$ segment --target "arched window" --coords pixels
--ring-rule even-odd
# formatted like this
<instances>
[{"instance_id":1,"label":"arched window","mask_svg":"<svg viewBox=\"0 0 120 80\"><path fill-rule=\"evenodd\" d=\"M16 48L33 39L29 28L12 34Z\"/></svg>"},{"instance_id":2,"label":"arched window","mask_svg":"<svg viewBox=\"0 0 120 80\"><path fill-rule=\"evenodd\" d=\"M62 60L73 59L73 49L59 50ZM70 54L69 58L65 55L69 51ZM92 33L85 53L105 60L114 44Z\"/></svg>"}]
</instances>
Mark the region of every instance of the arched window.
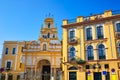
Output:
<instances>
[{"instance_id":1,"label":"arched window","mask_svg":"<svg viewBox=\"0 0 120 80\"><path fill-rule=\"evenodd\" d=\"M119 42L117 47L118 53L118 58L120 58L120 44Z\"/></svg>"},{"instance_id":2,"label":"arched window","mask_svg":"<svg viewBox=\"0 0 120 80\"><path fill-rule=\"evenodd\" d=\"M78 68L74 66L73 66L68 69L69 70L78 70Z\"/></svg>"},{"instance_id":3,"label":"arched window","mask_svg":"<svg viewBox=\"0 0 120 80\"><path fill-rule=\"evenodd\" d=\"M87 48L87 52L86 50L87 54L87 60L93 60L94 59L93 50L93 46L89 45Z\"/></svg>"},{"instance_id":4,"label":"arched window","mask_svg":"<svg viewBox=\"0 0 120 80\"><path fill-rule=\"evenodd\" d=\"M106 47L102 44L98 45L98 58L101 59L106 59L105 48Z\"/></svg>"},{"instance_id":5,"label":"arched window","mask_svg":"<svg viewBox=\"0 0 120 80\"><path fill-rule=\"evenodd\" d=\"M47 50L46 45L47 44L43 44L43 51L46 51Z\"/></svg>"},{"instance_id":6,"label":"arched window","mask_svg":"<svg viewBox=\"0 0 120 80\"><path fill-rule=\"evenodd\" d=\"M75 57L75 48L73 47L70 48L69 57L70 59Z\"/></svg>"},{"instance_id":7,"label":"arched window","mask_svg":"<svg viewBox=\"0 0 120 80\"><path fill-rule=\"evenodd\" d=\"M55 34L53 34L53 38L55 38Z\"/></svg>"},{"instance_id":8,"label":"arched window","mask_svg":"<svg viewBox=\"0 0 120 80\"><path fill-rule=\"evenodd\" d=\"M49 24L51 23L48 23L48 27L49 29L51 25Z\"/></svg>"}]
</instances>

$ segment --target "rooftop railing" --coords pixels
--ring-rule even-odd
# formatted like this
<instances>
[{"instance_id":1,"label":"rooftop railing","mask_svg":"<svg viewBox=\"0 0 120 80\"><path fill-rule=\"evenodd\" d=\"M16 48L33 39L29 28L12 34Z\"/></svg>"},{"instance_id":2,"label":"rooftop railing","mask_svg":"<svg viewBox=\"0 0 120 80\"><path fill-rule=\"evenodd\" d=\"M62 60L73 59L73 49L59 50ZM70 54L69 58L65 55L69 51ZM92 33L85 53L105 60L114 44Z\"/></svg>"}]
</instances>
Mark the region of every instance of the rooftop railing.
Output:
<instances>
[{"instance_id":1,"label":"rooftop railing","mask_svg":"<svg viewBox=\"0 0 120 80\"><path fill-rule=\"evenodd\" d=\"M105 17L104 13L99 13L101 14L94 14L90 16L85 16L83 19L83 21L90 21L92 16L94 16L94 19L100 19ZM75 17L74 19L70 19L68 20L68 24L72 24L77 22L77 19ZM120 10L115 10L113 11L112 12L113 17L115 15L120 14Z\"/></svg>"},{"instance_id":2,"label":"rooftop railing","mask_svg":"<svg viewBox=\"0 0 120 80\"><path fill-rule=\"evenodd\" d=\"M72 19L70 19L68 20L68 24L76 23L76 18Z\"/></svg>"},{"instance_id":3,"label":"rooftop railing","mask_svg":"<svg viewBox=\"0 0 120 80\"><path fill-rule=\"evenodd\" d=\"M116 11L112 11L112 15L115 15L120 14L120 10L114 10Z\"/></svg>"}]
</instances>

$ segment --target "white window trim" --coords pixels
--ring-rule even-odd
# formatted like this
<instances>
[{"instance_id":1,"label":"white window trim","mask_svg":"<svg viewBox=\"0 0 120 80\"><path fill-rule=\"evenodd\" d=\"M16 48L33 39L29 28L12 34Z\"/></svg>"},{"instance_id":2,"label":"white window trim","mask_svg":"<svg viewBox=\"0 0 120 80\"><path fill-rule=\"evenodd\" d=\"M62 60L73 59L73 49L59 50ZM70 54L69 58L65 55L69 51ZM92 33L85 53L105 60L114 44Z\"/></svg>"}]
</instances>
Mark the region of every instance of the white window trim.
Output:
<instances>
[{"instance_id":1,"label":"white window trim","mask_svg":"<svg viewBox=\"0 0 120 80\"><path fill-rule=\"evenodd\" d=\"M84 32L85 36L85 40L87 40L87 36L86 32L87 28L91 28L92 30L92 40L93 38L93 26L92 25L90 26L85 26L85 34Z\"/></svg>"},{"instance_id":2,"label":"white window trim","mask_svg":"<svg viewBox=\"0 0 120 80\"><path fill-rule=\"evenodd\" d=\"M70 49L70 48L74 47L75 49L75 58L77 53L76 52L76 47L72 46L71 45L68 49L68 53L69 51L68 55L69 57Z\"/></svg>"},{"instance_id":3,"label":"white window trim","mask_svg":"<svg viewBox=\"0 0 120 80\"><path fill-rule=\"evenodd\" d=\"M12 68L12 60L6 60L5 63L5 68L7 68L7 62L11 62L11 64L10 68Z\"/></svg>"},{"instance_id":4,"label":"white window trim","mask_svg":"<svg viewBox=\"0 0 120 80\"><path fill-rule=\"evenodd\" d=\"M48 50L48 46L47 42L43 42L42 45L42 52L43 50L43 45L46 44L46 52Z\"/></svg>"},{"instance_id":5,"label":"white window trim","mask_svg":"<svg viewBox=\"0 0 120 80\"><path fill-rule=\"evenodd\" d=\"M97 50L98 49L98 47L100 44L103 44L105 46L105 50L106 60L108 59L107 56L107 52L105 43L100 43L97 45ZM98 51L98 50L97 51L97 60L99 60Z\"/></svg>"},{"instance_id":6,"label":"white window trim","mask_svg":"<svg viewBox=\"0 0 120 80\"><path fill-rule=\"evenodd\" d=\"M70 38L70 31L73 31L74 29L75 33L75 38L76 36L76 29L74 28L70 28L68 31L68 38Z\"/></svg>"},{"instance_id":7,"label":"white window trim","mask_svg":"<svg viewBox=\"0 0 120 80\"><path fill-rule=\"evenodd\" d=\"M91 45L93 48L93 55L94 59L92 60L95 60L94 51L94 46L91 44L86 46L86 51L87 49L87 47ZM86 53L86 60L88 60L87 50Z\"/></svg>"},{"instance_id":8,"label":"white window trim","mask_svg":"<svg viewBox=\"0 0 120 80\"><path fill-rule=\"evenodd\" d=\"M11 48L6 47L5 48L4 54L7 55L9 55L9 49ZM6 54L6 49L8 48L8 54Z\"/></svg>"},{"instance_id":9,"label":"white window trim","mask_svg":"<svg viewBox=\"0 0 120 80\"><path fill-rule=\"evenodd\" d=\"M12 49L12 53L11 51L12 55L16 55L17 53L17 48L15 47L13 47ZM15 48L15 54L13 54L13 49L14 48Z\"/></svg>"},{"instance_id":10,"label":"white window trim","mask_svg":"<svg viewBox=\"0 0 120 80\"><path fill-rule=\"evenodd\" d=\"M97 27L102 26L103 32L103 38L105 38L105 30L104 32L105 28L104 30L104 24L96 24L96 39L98 39L97 32Z\"/></svg>"},{"instance_id":11,"label":"white window trim","mask_svg":"<svg viewBox=\"0 0 120 80\"><path fill-rule=\"evenodd\" d=\"M119 52L117 47L117 52L119 58ZM120 42L118 42L117 45L118 48L120 43Z\"/></svg>"},{"instance_id":12,"label":"white window trim","mask_svg":"<svg viewBox=\"0 0 120 80\"><path fill-rule=\"evenodd\" d=\"M115 33L117 31L117 27L116 24L119 23L120 23L120 21L115 21L114 25L115 27Z\"/></svg>"}]
</instances>

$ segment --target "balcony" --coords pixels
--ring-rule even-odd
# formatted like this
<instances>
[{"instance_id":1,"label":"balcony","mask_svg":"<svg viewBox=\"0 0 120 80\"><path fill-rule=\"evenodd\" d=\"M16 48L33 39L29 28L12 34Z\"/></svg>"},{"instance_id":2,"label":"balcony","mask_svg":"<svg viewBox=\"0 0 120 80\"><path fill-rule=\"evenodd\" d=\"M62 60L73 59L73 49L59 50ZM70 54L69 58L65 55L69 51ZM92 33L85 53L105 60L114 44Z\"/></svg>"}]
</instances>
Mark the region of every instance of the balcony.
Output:
<instances>
[{"instance_id":1,"label":"balcony","mask_svg":"<svg viewBox=\"0 0 120 80\"><path fill-rule=\"evenodd\" d=\"M72 64L84 65L86 62L80 58L72 57L71 59L69 56L68 62Z\"/></svg>"},{"instance_id":2,"label":"balcony","mask_svg":"<svg viewBox=\"0 0 120 80\"><path fill-rule=\"evenodd\" d=\"M87 37L86 41L87 39L87 41L92 40L92 36L88 37Z\"/></svg>"},{"instance_id":3,"label":"balcony","mask_svg":"<svg viewBox=\"0 0 120 80\"><path fill-rule=\"evenodd\" d=\"M68 41L70 45L73 45L78 43L78 39L75 37L71 38L69 38Z\"/></svg>"},{"instance_id":4,"label":"balcony","mask_svg":"<svg viewBox=\"0 0 120 80\"><path fill-rule=\"evenodd\" d=\"M94 58L95 57L92 56L88 57L88 60L94 60Z\"/></svg>"},{"instance_id":5,"label":"balcony","mask_svg":"<svg viewBox=\"0 0 120 80\"><path fill-rule=\"evenodd\" d=\"M106 58L106 56L104 54L103 56L99 56L99 60L105 60Z\"/></svg>"},{"instance_id":6,"label":"balcony","mask_svg":"<svg viewBox=\"0 0 120 80\"><path fill-rule=\"evenodd\" d=\"M103 39L105 37L102 35L98 35L97 38L99 39Z\"/></svg>"},{"instance_id":7,"label":"balcony","mask_svg":"<svg viewBox=\"0 0 120 80\"><path fill-rule=\"evenodd\" d=\"M115 37L119 39L120 39L120 32L115 32Z\"/></svg>"}]
</instances>

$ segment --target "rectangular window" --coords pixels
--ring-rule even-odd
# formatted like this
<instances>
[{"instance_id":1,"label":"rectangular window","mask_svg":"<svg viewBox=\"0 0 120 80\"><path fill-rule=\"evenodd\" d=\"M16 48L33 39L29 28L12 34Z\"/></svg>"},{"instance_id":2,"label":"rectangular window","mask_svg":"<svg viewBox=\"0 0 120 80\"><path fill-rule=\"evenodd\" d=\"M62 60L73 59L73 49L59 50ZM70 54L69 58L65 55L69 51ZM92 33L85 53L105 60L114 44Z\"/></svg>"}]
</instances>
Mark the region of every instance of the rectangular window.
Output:
<instances>
[{"instance_id":1,"label":"rectangular window","mask_svg":"<svg viewBox=\"0 0 120 80\"><path fill-rule=\"evenodd\" d=\"M105 75L105 80L110 80L110 73L108 71L106 77Z\"/></svg>"},{"instance_id":2,"label":"rectangular window","mask_svg":"<svg viewBox=\"0 0 120 80\"><path fill-rule=\"evenodd\" d=\"M20 69L22 67L22 63L20 63Z\"/></svg>"},{"instance_id":3,"label":"rectangular window","mask_svg":"<svg viewBox=\"0 0 120 80\"><path fill-rule=\"evenodd\" d=\"M120 69L120 61L118 64L118 69Z\"/></svg>"},{"instance_id":4,"label":"rectangular window","mask_svg":"<svg viewBox=\"0 0 120 80\"><path fill-rule=\"evenodd\" d=\"M103 39L104 38L103 31L103 26L98 26L97 29L97 39Z\"/></svg>"},{"instance_id":5,"label":"rectangular window","mask_svg":"<svg viewBox=\"0 0 120 80\"><path fill-rule=\"evenodd\" d=\"M92 40L92 28L87 28L86 31L86 40Z\"/></svg>"},{"instance_id":6,"label":"rectangular window","mask_svg":"<svg viewBox=\"0 0 120 80\"><path fill-rule=\"evenodd\" d=\"M120 32L120 23L116 23L116 32Z\"/></svg>"},{"instance_id":7,"label":"rectangular window","mask_svg":"<svg viewBox=\"0 0 120 80\"><path fill-rule=\"evenodd\" d=\"M86 65L86 69L90 69L90 65Z\"/></svg>"},{"instance_id":8,"label":"rectangular window","mask_svg":"<svg viewBox=\"0 0 120 80\"><path fill-rule=\"evenodd\" d=\"M20 75L17 75L17 80L20 80Z\"/></svg>"},{"instance_id":9,"label":"rectangular window","mask_svg":"<svg viewBox=\"0 0 120 80\"><path fill-rule=\"evenodd\" d=\"M95 80L102 80L102 76L101 72L95 72L93 73L94 79Z\"/></svg>"},{"instance_id":10,"label":"rectangular window","mask_svg":"<svg viewBox=\"0 0 120 80\"><path fill-rule=\"evenodd\" d=\"M75 37L75 31L73 30L71 31L70 32L70 39Z\"/></svg>"},{"instance_id":11,"label":"rectangular window","mask_svg":"<svg viewBox=\"0 0 120 80\"><path fill-rule=\"evenodd\" d=\"M77 76L76 72L69 72L69 80L77 80Z\"/></svg>"},{"instance_id":12,"label":"rectangular window","mask_svg":"<svg viewBox=\"0 0 120 80\"><path fill-rule=\"evenodd\" d=\"M5 52L6 56L8 54L8 50L10 49L6 48Z\"/></svg>"},{"instance_id":13,"label":"rectangular window","mask_svg":"<svg viewBox=\"0 0 120 80\"><path fill-rule=\"evenodd\" d=\"M7 66L6 66L9 70L11 67L11 61L7 61Z\"/></svg>"},{"instance_id":14,"label":"rectangular window","mask_svg":"<svg viewBox=\"0 0 120 80\"><path fill-rule=\"evenodd\" d=\"M105 69L109 69L109 64L105 64L104 67Z\"/></svg>"},{"instance_id":15,"label":"rectangular window","mask_svg":"<svg viewBox=\"0 0 120 80\"><path fill-rule=\"evenodd\" d=\"M16 50L16 48L13 48L12 53L13 54L15 54Z\"/></svg>"}]
</instances>

